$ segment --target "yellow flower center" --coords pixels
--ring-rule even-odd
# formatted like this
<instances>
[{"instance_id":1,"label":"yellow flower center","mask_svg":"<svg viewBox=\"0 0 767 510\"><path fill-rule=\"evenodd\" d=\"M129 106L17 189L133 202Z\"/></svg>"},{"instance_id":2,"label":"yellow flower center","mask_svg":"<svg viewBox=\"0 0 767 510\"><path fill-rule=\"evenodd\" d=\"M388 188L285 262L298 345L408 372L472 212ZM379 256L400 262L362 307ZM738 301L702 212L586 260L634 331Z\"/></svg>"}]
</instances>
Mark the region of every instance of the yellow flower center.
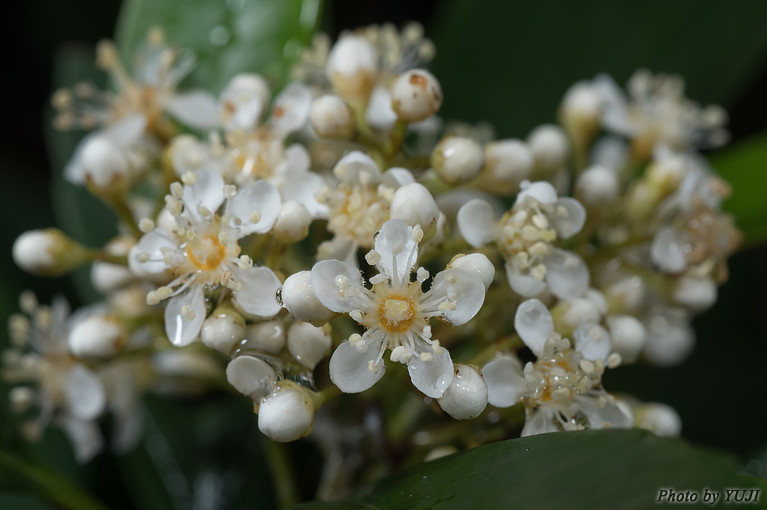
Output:
<instances>
[{"instance_id":1,"label":"yellow flower center","mask_svg":"<svg viewBox=\"0 0 767 510\"><path fill-rule=\"evenodd\" d=\"M217 268L225 256L226 250L217 237L211 236L206 236L191 240L187 243L186 252L190 262L200 270L208 271Z\"/></svg>"},{"instance_id":2,"label":"yellow flower center","mask_svg":"<svg viewBox=\"0 0 767 510\"><path fill-rule=\"evenodd\" d=\"M390 332L403 332L408 330L412 325L414 320L416 308L413 298L396 295L391 295L380 302L378 314L380 325L386 330Z\"/></svg>"}]
</instances>

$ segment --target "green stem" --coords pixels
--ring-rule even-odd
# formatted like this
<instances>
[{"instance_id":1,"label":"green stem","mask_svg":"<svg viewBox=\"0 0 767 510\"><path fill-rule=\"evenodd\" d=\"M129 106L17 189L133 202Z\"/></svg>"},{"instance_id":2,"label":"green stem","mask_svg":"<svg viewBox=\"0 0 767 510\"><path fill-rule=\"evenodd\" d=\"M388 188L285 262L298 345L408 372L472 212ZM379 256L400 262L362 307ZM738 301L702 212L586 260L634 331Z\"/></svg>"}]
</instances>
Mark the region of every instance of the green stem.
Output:
<instances>
[{"instance_id":1,"label":"green stem","mask_svg":"<svg viewBox=\"0 0 767 510\"><path fill-rule=\"evenodd\" d=\"M45 497L63 508L75 510L107 510L106 506L94 499L71 482L54 471L41 466L35 465L3 452L0 452L0 465L7 469L20 475L36 484L42 491Z\"/></svg>"},{"instance_id":2,"label":"green stem","mask_svg":"<svg viewBox=\"0 0 767 510\"><path fill-rule=\"evenodd\" d=\"M286 445L269 440L265 440L265 447L267 459L272 473L273 482L278 504L280 508L287 508L296 504L299 502L298 493L295 477L286 447Z\"/></svg>"}]
</instances>

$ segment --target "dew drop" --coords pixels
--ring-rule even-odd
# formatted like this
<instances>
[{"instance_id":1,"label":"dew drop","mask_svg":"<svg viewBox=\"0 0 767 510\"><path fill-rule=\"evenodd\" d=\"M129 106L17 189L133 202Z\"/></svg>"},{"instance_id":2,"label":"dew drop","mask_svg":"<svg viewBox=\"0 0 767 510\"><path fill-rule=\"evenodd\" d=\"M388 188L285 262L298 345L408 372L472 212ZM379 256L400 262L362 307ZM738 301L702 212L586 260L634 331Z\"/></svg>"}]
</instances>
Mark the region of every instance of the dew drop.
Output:
<instances>
[{"instance_id":1,"label":"dew drop","mask_svg":"<svg viewBox=\"0 0 767 510\"><path fill-rule=\"evenodd\" d=\"M284 304L282 294L282 287L281 287L277 289L275 296L277 302L281 307L285 305Z\"/></svg>"},{"instance_id":2,"label":"dew drop","mask_svg":"<svg viewBox=\"0 0 767 510\"><path fill-rule=\"evenodd\" d=\"M210 30L209 39L211 43L215 46L222 46L228 43L231 38L229 30L225 27L221 25L219 25Z\"/></svg>"}]
</instances>

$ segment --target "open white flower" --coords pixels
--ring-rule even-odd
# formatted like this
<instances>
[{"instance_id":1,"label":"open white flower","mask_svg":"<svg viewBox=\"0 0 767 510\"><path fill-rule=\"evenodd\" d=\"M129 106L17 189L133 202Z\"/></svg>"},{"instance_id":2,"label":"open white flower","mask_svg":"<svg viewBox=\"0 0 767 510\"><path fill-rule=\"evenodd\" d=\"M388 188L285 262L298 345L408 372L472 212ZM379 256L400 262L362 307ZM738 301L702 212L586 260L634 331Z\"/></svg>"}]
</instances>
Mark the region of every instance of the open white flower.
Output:
<instances>
[{"instance_id":1,"label":"open white flower","mask_svg":"<svg viewBox=\"0 0 767 510\"><path fill-rule=\"evenodd\" d=\"M677 150L715 147L724 144L729 136L723 125L727 122L726 111L715 105L701 107L684 96L684 83L679 76L658 74L654 76L648 70L639 70L631 77L628 84L629 99L608 75L598 75L594 81L594 86L601 97L603 106L602 123L606 129L630 138L638 155L649 158L656 147L664 146Z\"/></svg>"},{"instance_id":2,"label":"open white flower","mask_svg":"<svg viewBox=\"0 0 767 510\"><path fill-rule=\"evenodd\" d=\"M482 370L488 389L488 402L498 407L507 407L521 401L525 404L527 418L522 436L562 430L572 430L585 428L630 427L633 421L617 404L614 398L601 387L601 379L606 363L611 366L620 359L609 355L611 346L609 334L600 326L593 324L583 324L573 332L575 347L555 332L552 316L544 304L534 298L519 305L515 318L515 329L520 337L536 356L538 360L529 363L523 368L516 358L509 356L500 357L488 363Z\"/></svg>"},{"instance_id":3,"label":"open white flower","mask_svg":"<svg viewBox=\"0 0 767 510\"><path fill-rule=\"evenodd\" d=\"M417 183L410 171L403 168L391 168L382 173L373 159L359 151L352 151L337 162L333 171L339 182L335 188L326 188L319 197L320 202L326 204L329 210L327 230L335 235L332 240L323 243L319 246L318 257L322 259L334 258L355 264L357 248L372 248L374 235L390 217L404 219L413 226L418 223L424 232L432 232L439 216L439 210L433 198L425 187ZM417 201L412 200L414 196L418 197Z\"/></svg>"},{"instance_id":4,"label":"open white flower","mask_svg":"<svg viewBox=\"0 0 767 510\"><path fill-rule=\"evenodd\" d=\"M279 213L281 204L279 193L274 186L261 179L239 189L225 185L220 175L213 170L203 170L197 173L185 175L186 184L175 183L171 187L171 195L166 197L166 208L174 217L176 228L172 233L158 227L143 236L129 254L130 267L137 274L146 276L170 274L176 278L146 296L150 305L170 297L165 309L165 330L171 342L179 346L187 345L197 338L206 315L205 290L222 284L232 290L235 304L246 314L264 318L273 316L281 309L275 294L281 283L272 271L265 267L255 267L247 256L240 257L239 239L254 233L268 233ZM225 208L221 216L216 212L225 201Z\"/></svg>"},{"instance_id":5,"label":"open white flower","mask_svg":"<svg viewBox=\"0 0 767 510\"><path fill-rule=\"evenodd\" d=\"M325 307L339 313L348 313L351 318L366 328L364 335L354 334L337 348L330 361L330 375L333 382L344 392L355 393L368 389L382 377L385 370L383 356L387 348L391 350L390 360L407 364L413 385L432 399L441 397L451 383L454 373L453 363L447 350L441 347L438 340L431 338L430 317L439 317L453 325L461 325L469 321L480 310L486 292L482 280L472 273L458 269L447 269L435 275L430 290L423 292L422 285L429 273L421 267L416 271L416 281L411 281L411 275L416 265L422 232L419 227L410 227L400 220L394 219L385 223L375 239L375 248L366 257L368 262L375 265L379 273L370 279L373 289L366 289L359 269L338 260L319 261L313 268L311 282L313 291Z\"/></svg>"},{"instance_id":6,"label":"open white flower","mask_svg":"<svg viewBox=\"0 0 767 510\"><path fill-rule=\"evenodd\" d=\"M506 273L511 288L524 298L538 295L547 288L556 296L564 299L576 297L585 291L589 283L589 271L582 259L576 254L556 247L558 241L570 238L580 231L585 221L585 210L577 200L567 197L559 198L553 186L547 182L522 183L522 190L518 195L512 208L497 221L492 205L481 199L474 199L462 206L457 215L458 227L465 240L474 247L478 248L494 240L506 261Z\"/></svg>"},{"instance_id":7,"label":"open white flower","mask_svg":"<svg viewBox=\"0 0 767 510\"><path fill-rule=\"evenodd\" d=\"M55 299L52 306L39 306L31 293L24 293L21 300L22 309L29 317L20 314L11 317L10 324L11 337L16 347L3 352L2 376L5 380L15 383L32 383L33 386L17 386L11 392L11 403L20 413L32 407L40 410L38 416L23 423L22 430L32 439L39 437L43 430L51 422L62 428L71 441L77 461L87 462L102 449L103 440L96 421L105 409L108 397L98 376L69 352L67 339L68 333L76 321L76 317L70 316L68 303L62 298Z\"/></svg>"}]
</instances>

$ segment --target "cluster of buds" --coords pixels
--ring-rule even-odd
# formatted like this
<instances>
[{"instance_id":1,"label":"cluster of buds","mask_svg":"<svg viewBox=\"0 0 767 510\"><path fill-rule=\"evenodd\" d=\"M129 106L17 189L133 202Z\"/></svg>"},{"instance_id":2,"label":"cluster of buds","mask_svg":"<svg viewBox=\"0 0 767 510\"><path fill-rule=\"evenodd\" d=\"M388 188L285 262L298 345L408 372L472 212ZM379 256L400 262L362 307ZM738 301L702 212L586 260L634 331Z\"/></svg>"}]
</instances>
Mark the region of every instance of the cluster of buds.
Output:
<instances>
[{"instance_id":1,"label":"cluster of buds","mask_svg":"<svg viewBox=\"0 0 767 510\"><path fill-rule=\"evenodd\" d=\"M204 91L176 91L193 64L190 54L168 46L159 31L152 31L133 71L124 69L111 42L99 46L99 64L115 78L117 90L103 93L83 83L54 95L58 128L92 128L73 155L65 178L84 186L118 213L120 234L102 248L87 248L52 229L23 233L12 249L17 265L33 273L55 276L92 262L92 282L104 300L69 316L61 303L42 309L26 294L21 307L30 317L15 316L10 323L15 344L3 357L3 375L11 381L32 383L13 389L12 400L20 413L38 405L40 418L22 422L32 438L49 422L67 429L82 461L92 457L102 444L94 421L108 411L115 415L123 445L140 434L137 403L145 391L188 393L216 385L251 398L261 432L275 441L292 441L311 434L317 410L343 392L396 405L398 388L408 380L437 415L466 420L492 415L481 426L524 435L585 428L645 426L660 434L678 434L682 425L672 408L608 394L601 381L605 370L640 362L668 366L681 362L693 348L692 316L715 303L717 286L727 278L726 259L738 246L740 234L719 206L730 190L695 150L723 143L725 116L718 107L702 108L684 97L680 79L641 71L630 81L628 97L606 76L574 84L559 108L560 123L539 126L523 139L493 139L479 129L446 129L437 115L444 99L438 79L425 69L435 50L416 24L399 30L389 25L344 33L333 46L321 35L300 57L291 82L273 99L268 81L247 69L233 77L218 97ZM460 426L443 435L435 448L460 444ZM511 406L524 408L525 413L504 413Z\"/></svg>"}]
</instances>

